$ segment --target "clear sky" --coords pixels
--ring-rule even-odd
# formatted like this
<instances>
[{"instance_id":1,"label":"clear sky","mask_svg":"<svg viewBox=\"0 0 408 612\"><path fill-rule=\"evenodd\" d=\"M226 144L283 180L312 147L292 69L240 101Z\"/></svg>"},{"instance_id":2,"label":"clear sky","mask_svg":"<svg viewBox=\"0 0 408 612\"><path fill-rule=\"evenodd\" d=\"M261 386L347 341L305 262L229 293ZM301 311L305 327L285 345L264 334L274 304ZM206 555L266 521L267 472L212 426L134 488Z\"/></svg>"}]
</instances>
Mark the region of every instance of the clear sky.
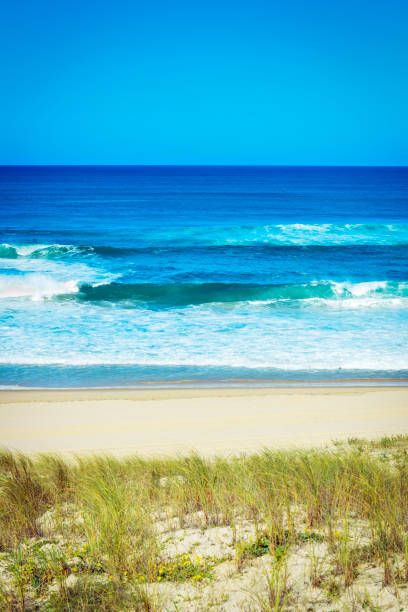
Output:
<instances>
[{"instance_id":1,"label":"clear sky","mask_svg":"<svg viewBox=\"0 0 408 612\"><path fill-rule=\"evenodd\" d=\"M72 164L408 164L408 2L404 0L248 0L241 2L178 0L98 0L3 0L0 23L0 163Z\"/></svg>"}]
</instances>

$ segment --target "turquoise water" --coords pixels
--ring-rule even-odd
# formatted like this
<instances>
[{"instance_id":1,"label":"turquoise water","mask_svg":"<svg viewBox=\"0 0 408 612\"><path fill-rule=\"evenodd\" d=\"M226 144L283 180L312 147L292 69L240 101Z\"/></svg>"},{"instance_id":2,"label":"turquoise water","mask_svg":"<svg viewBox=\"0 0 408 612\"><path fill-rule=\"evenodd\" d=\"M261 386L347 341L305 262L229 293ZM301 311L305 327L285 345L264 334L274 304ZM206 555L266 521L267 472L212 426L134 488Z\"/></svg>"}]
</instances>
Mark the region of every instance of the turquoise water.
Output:
<instances>
[{"instance_id":1,"label":"turquoise water","mask_svg":"<svg viewBox=\"0 0 408 612\"><path fill-rule=\"evenodd\" d=\"M306 380L362 378L408 378L408 168L104 167L1 167L0 176L0 386L131 386L146 381Z\"/></svg>"}]
</instances>

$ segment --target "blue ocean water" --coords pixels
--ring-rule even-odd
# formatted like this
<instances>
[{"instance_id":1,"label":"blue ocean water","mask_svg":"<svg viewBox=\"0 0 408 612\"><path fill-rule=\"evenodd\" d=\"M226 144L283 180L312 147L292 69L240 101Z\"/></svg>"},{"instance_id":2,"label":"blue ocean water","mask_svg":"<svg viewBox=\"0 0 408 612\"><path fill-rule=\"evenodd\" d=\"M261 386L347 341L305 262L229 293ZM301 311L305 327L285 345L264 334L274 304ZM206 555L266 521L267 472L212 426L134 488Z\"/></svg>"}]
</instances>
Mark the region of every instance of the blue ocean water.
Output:
<instances>
[{"instance_id":1,"label":"blue ocean water","mask_svg":"<svg viewBox=\"0 0 408 612\"><path fill-rule=\"evenodd\" d=\"M131 386L141 382L191 380L340 380L350 378L397 378L408 381L408 168L258 167L0 167L0 386Z\"/></svg>"}]
</instances>

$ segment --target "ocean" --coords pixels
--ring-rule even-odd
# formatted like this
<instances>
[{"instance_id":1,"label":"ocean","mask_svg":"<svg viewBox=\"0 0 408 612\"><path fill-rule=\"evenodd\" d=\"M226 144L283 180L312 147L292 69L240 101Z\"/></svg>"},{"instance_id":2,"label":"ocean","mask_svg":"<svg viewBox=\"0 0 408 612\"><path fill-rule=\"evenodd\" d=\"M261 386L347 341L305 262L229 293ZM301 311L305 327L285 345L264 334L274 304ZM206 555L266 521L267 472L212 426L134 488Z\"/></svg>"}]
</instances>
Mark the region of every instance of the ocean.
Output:
<instances>
[{"instance_id":1,"label":"ocean","mask_svg":"<svg viewBox=\"0 0 408 612\"><path fill-rule=\"evenodd\" d=\"M240 167L46 166L26 167L0 167L0 387L126 387L146 383L235 384L366 379L408 380L408 168L340 167Z\"/></svg>"}]
</instances>

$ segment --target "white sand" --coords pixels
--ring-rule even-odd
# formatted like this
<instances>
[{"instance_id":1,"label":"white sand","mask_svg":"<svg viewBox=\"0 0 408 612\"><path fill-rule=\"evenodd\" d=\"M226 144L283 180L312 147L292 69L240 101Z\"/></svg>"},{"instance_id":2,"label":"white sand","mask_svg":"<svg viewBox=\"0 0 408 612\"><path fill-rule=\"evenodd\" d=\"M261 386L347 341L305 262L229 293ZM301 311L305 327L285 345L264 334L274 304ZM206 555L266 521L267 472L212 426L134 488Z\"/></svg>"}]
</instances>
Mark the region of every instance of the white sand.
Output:
<instances>
[{"instance_id":1,"label":"white sand","mask_svg":"<svg viewBox=\"0 0 408 612\"><path fill-rule=\"evenodd\" d=\"M264 446L319 445L350 437L374 437L389 434L408 433L408 387L306 387L302 388L179 389L119 390L0 391L0 446L28 452L41 451L81 452L100 451L119 453L137 452L145 455L187 452L193 449L206 454L224 454L258 450Z\"/></svg>"}]
</instances>

